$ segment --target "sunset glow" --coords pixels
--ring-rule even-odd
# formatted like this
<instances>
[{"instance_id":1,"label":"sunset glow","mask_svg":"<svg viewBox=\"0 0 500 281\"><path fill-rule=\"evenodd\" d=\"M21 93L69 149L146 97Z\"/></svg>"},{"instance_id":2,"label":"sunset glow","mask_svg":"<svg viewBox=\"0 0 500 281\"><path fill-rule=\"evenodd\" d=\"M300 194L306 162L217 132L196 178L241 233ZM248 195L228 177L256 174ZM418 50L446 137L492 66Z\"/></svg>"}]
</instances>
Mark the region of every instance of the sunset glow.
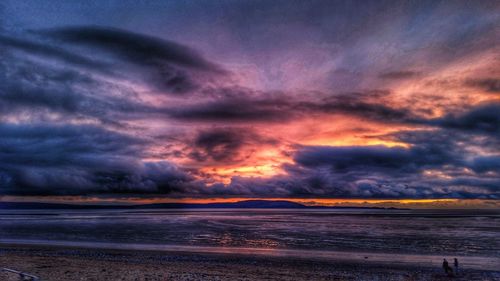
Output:
<instances>
[{"instance_id":1,"label":"sunset glow","mask_svg":"<svg viewBox=\"0 0 500 281\"><path fill-rule=\"evenodd\" d=\"M470 201L475 206L492 207L485 203L500 199L500 59L500 6L497 0L474 5L466 1L420 2L325 2L283 5L263 1L223 4L183 1L141 6L127 2L117 14L111 5L78 5L78 10L64 1L53 6L57 13L39 3L18 4L9 1L0 8L0 196L48 201L71 196L87 204L87 197L113 202L204 202L278 198L306 204L339 205L466 206Z\"/></svg>"}]
</instances>

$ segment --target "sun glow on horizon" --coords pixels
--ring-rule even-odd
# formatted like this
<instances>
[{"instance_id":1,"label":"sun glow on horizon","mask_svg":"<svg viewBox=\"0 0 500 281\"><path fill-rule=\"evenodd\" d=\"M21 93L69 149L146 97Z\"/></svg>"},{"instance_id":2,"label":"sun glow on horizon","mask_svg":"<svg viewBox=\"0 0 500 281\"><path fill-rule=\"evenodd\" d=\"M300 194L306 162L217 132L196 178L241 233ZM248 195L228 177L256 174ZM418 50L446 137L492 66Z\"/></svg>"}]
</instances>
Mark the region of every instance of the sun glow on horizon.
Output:
<instances>
[{"instance_id":1,"label":"sun glow on horizon","mask_svg":"<svg viewBox=\"0 0 500 281\"><path fill-rule=\"evenodd\" d=\"M230 203L251 200L289 201L309 206L354 207L370 207L424 209L438 209L442 208L463 209L496 209L500 208L500 203L498 200L478 199L458 199L454 198L418 199L371 199L349 198L257 198L241 197L219 198L176 198L154 197L147 198L133 197L123 197L71 196L0 196L0 202L34 202L53 203L76 204L94 204L117 205L155 204L160 203L193 203L197 204L218 203Z\"/></svg>"}]
</instances>

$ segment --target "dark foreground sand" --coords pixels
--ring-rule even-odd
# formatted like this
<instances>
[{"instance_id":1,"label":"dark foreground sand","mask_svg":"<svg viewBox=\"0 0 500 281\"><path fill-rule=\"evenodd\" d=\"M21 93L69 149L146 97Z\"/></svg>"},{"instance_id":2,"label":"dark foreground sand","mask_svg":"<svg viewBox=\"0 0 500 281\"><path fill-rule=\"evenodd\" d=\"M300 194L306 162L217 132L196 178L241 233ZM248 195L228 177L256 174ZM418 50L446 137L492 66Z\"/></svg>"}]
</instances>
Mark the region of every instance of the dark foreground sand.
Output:
<instances>
[{"instance_id":1,"label":"dark foreground sand","mask_svg":"<svg viewBox=\"0 0 500 281\"><path fill-rule=\"evenodd\" d=\"M0 251L0 267L7 267L36 275L45 280L57 281L62 280L232 280L371 280L496 280L500 280L500 264L499 271L483 271L464 268L460 276L451 278L444 275L441 268L379 264L367 261L362 263L348 263L344 262L280 257L269 257L241 255L149 252L137 251L99 250L71 248L28 247L24 246L1 246ZM0 281L19 280L17 276L6 273L0 273Z\"/></svg>"}]
</instances>

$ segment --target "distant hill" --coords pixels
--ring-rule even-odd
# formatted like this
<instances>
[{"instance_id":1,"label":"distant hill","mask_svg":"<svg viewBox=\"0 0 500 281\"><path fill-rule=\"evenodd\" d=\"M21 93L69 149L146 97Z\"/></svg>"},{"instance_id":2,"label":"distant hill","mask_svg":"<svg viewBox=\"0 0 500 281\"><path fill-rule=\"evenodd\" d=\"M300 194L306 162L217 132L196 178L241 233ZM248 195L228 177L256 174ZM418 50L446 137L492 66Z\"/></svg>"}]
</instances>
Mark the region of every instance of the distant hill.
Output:
<instances>
[{"instance_id":1,"label":"distant hill","mask_svg":"<svg viewBox=\"0 0 500 281\"><path fill-rule=\"evenodd\" d=\"M207 203L203 204L191 203L161 203L157 204L137 205L132 207L137 208L144 208L148 209L159 208L289 208L293 209L300 208L308 208L308 206L293 202L281 200L282 201L262 200L244 200L246 201L241 201L229 203Z\"/></svg>"},{"instance_id":2,"label":"distant hill","mask_svg":"<svg viewBox=\"0 0 500 281\"><path fill-rule=\"evenodd\" d=\"M0 209L329 209L385 209L387 208L371 207L359 207L339 206L335 207L319 206L307 206L299 203L283 200L247 200L229 203L163 203L134 205L99 205L77 204L42 203L34 202L0 202Z\"/></svg>"}]
</instances>

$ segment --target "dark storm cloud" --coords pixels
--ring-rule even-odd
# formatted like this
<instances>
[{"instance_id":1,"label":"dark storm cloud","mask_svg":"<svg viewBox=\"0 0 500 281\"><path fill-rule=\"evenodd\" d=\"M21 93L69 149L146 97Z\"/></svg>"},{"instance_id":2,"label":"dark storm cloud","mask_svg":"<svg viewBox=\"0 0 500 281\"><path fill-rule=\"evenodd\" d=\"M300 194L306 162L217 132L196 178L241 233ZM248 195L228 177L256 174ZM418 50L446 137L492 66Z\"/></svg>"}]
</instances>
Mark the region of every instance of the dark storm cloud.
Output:
<instances>
[{"instance_id":1,"label":"dark storm cloud","mask_svg":"<svg viewBox=\"0 0 500 281\"><path fill-rule=\"evenodd\" d=\"M294 157L295 163L302 167L309 169L315 169L324 168L333 175L348 179L352 182L368 179L373 179L382 176L382 182L390 178L394 179L408 177L420 173L424 170L429 169L442 169L445 165L460 166L464 166L464 161L453 141L442 141L446 138L446 134L433 139L428 137L422 142L417 140L411 148L378 146L331 147L325 146L319 146L305 147L298 150ZM417 133L413 133L418 138L422 137Z\"/></svg>"},{"instance_id":2,"label":"dark storm cloud","mask_svg":"<svg viewBox=\"0 0 500 281\"><path fill-rule=\"evenodd\" d=\"M34 74L39 65L50 64L52 68L59 67L60 69L70 67L77 71L92 72L93 76L100 75L113 79L127 79L131 81L142 83L166 93L187 93L203 86L217 76L221 76L225 71L214 63L208 61L195 51L183 45L149 36L133 33L123 30L95 27L75 27L71 28L62 28L44 32L18 33L14 35L5 32L0 35L0 48L2 52L1 57L9 56L14 60L9 62L9 67L13 67L21 62L32 62Z\"/></svg>"},{"instance_id":3,"label":"dark storm cloud","mask_svg":"<svg viewBox=\"0 0 500 281\"><path fill-rule=\"evenodd\" d=\"M471 87L481 89L487 92L495 94L496 93L500 93L500 79L496 78L485 78L481 79L470 79L466 81L465 85Z\"/></svg>"},{"instance_id":4,"label":"dark storm cloud","mask_svg":"<svg viewBox=\"0 0 500 281\"><path fill-rule=\"evenodd\" d=\"M4 165L15 165L30 164L43 166L64 165L70 163L73 165L85 164L85 154L89 152L89 155L103 153L116 154L117 156L129 154L132 156L137 155L139 150L134 145L142 144L139 140L120 134L110 132L98 127L90 126L49 126L41 124L25 125L2 124L0 127L2 142L2 158L4 160ZM73 161L74 156L80 157L81 162ZM69 163L60 163L61 161Z\"/></svg>"},{"instance_id":5,"label":"dark storm cloud","mask_svg":"<svg viewBox=\"0 0 500 281\"><path fill-rule=\"evenodd\" d=\"M469 131L459 132L446 129L434 129L436 130L408 131L395 133L388 136L391 141L403 141L412 145L408 148L399 147L369 146L337 147L331 146L309 146L299 147L294 155L294 163L284 165L287 174L267 179L243 178L235 178L231 184L231 192L221 187L212 190L220 193L229 192L236 194L251 194L264 197L305 197L382 198L500 198L499 163L499 156L477 156L467 150L472 145L485 145L491 147L482 147L498 154L494 141L484 141L492 136L482 137L480 141L475 133ZM463 169L471 169L473 173L464 174ZM445 175L436 177L434 173Z\"/></svg>"},{"instance_id":6,"label":"dark storm cloud","mask_svg":"<svg viewBox=\"0 0 500 281\"><path fill-rule=\"evenodd\" d=\"M135 33L124 30L99 27L92 27L85 26L81 27L70 27L50 30L42 33L58 40L80 46L86 46L99 49L105 51L118 57L123 60L150 70L149 76L149 82L153 83L163 90L173 91L175 93L184 93L195 89L199 86L197 81L192 76L191 71L199 71L198 76L208 73L223 73L222 69L213 63L208 61L195 51L184 45L150 36Z\"/></svg>"},{"instance_id":7,"label":"dark storm cloud","mask_svg":"<svg viewBox=\"0 0 500 281\"><path fill-rule=\"evenodd\" d=\"M19 50L32 55L37 55L48 58L58 60L62 62L74 64L83 67L98 71L108 72L108 67L106 64L96 61L90 59L65 50L61 48L38 42L25 40L7 36L0 34L0 46L3 48L9 48L15 50Z\"/></svg>"},{"instance_id":8,"label":"dark storm cloud","mask_svg":"<svg viewBox=\"0 0 500 281\"><path fill-rule=\"evenodd\" d=\"M2 54L0 64L0 108L4 116L8 114L29 116L33 119L43 119L50 115L54 117L52 113L57 113L61 119L92 119L108 124L122 124L126 116L132 117L134 113L147 112L151 107L134 98L134 93L118 85L96 79L91 75L76 69L50 64L44 64L22 59L14 55Z\"/></svg>"},{"instance_id":9,"label":"dark storm cloud","mask_svg":"<svg viewBox=\"0 0 500 281\"><path fill-rule=\"evenodd\" d=\"M380 103L368 102L362 101L367 96L362 93L352 93L349 95L340 95L326 98L317 103L303 104L299 104L299 108L302 107L312 112L319 112L333 114L345 114L359 117L365 119L393 123L413 123L418 122L419 117L415 116L412 112L404 108L395 108Z\"/></svg>"},{"instance_id":10,"label":"dark storm cloud","mask_svg":"<svg viewBox=\"0 0 500 281\"><path fill-rule=\"evenodd\" d=\"M257 150L261 149L265 145L276 145L279 141L264 137L259 135L249 128L240 128L224 127L222 128L213 128L206 130L199 131L191 142L187 141L190 145L186 149L190 151L187 156L192 159L199 162L214 161L219 164L224 163L236 163L247 159Z\"/></svg>"},{"instance_id":11,"label":"dark storm cloud","mask_svg":"<svg viewBox=\"0 0 500 281\"><path fill-rule=\"evenodd\" d=\"M470 167L475 171L480 173L487 172L497 172L497 174L500 170L500 155L498 156L489 156L477 157L473 159L471 164Z\"/></svg>"},{"instance_id":12,"label":"dark storm cloud","mask_svg":"<svg viewBox=\"0 0 500 281\"><path fill-rule=\"evenodd\" d=\"M198 161L204 161L208 158L217 161L223 161L235 157L238 153L240 149L244 144L244 138L243 134L233 130L223 129L217 129L215 130L205 131L198 134L194 142L194 146L198 148L189 155Z\"/></svg>"},{"instance_id":13,"label":"dark storm cloud","mask_svg":"<svg viewBox=\"0 0 500 281\"><path fill-rule=\"evenodd\" d=\"M29 116L33 119L42 119L53 113L59 114L59 119L64 120L68 115L73 119L90 119L97 120L105 124L126 125L124 121L136 118L146 118L154 116L171 116L170 112L160 107L143 102L134 90L121 84L120 76L127 75L133 75L134 71L126 67L119 68L98 55L91 59L82 52L77 55L77 51L60 44L56 47L44 41L29 40L0 35L0 48L6 52L0 52L0 108L4 114L20 114ZM179 70L182 75L172 79L161 79L166 87L175 92L188 90L192 74L183 70ZM166 71L173 70L178 71L168 65L164 65L162 69ZM152 75L147 75L146 79L151 79ZM189 58L189 52L184 55ZM195 55L192 59L199 59ZM167 75L162 77L171 77Z\"/></svg>"},{"instance_id":14,"label":"dark storm cloud","mask_svg":"<svg viewBox=\"0 0 500 281\"><path fill-rule=\"evenodd\" d=\"M277 96L270 98L262 99L268 93L260 93L260 96L255 97L255 93L238 91L239 97L231 97L218 98L207 102L191 105L176 109L172 109L167 111L171 117L182 120L200 121L255 122L278 122L291 120L306 116L310 116L320 114L337 114L350 115L369 120L393 123L407 123L409 124L422 122L421 117L415 115L407 109L403 108L395 108L379 103L362 101L369 93L351 93L350 95L342 94L328 97L325 93L316 93L319 97L314 100L303 100L282 96Z\"/></svg>"},{"instance_id":15,"label":"dark storm cloud","mask_svg":"<svg viewBox=\"0 0 500 281\"><path fill-rule=\"evenodd\" d=\"M10 180L4 182L2 190L6 194L15 193L65 193L65 189L69 193L85 192L87 188L95 188L89 175L93 169L105 169L122 167L137 154L137 150L132 147L139 144L132 139L125 136L108 132L100 128L87 126L49 126L38 124L32 125L2 125L0 129L1 133L0 154L1 163L0 168L3 174L3 178Z\"/></svg>"},{"instance_id":16,"label":"dark storm cloud","mask_svg":"<svg viewBox=\"0 0 500 281\"><path fill-rule=\"evenodd\" d=\"M402 148L390 148L382 146L366 147L320 147L306 147L298 151L294 159L296 163L306 167L313 167L328 166L337 171L341 171L355 167L360 168L372 167L381 168L402 168L406 164L411 165L414 159L414 155L409 150Z\"/></svg>"},{"instance_id":17,"label":"dark storm cloud","mask_svg":"<svg viewBox=\"0 0 500 281\"><path fill-rule=\"evenodd\" d=\"M210 121L231 122L235 121L240 122L253 122L257 121L268 122L285 120L289 119L293 116L287 113L287 109L288 105L282 101L261 101L252 99L240 98L229 98L227 99L216 100L198 104L190 105L177 109L172 109L169 114L174 118L183 120L202 121Z\"/></svg>"},{"instance_id":18,"label":"dark storm cloud","mask_svg":"<svg viewBox=\"0 0 500 281\"><path fill-rule=\"evenodd\" d=\"M5 24L4 22L6 17L5 14L5 7L3 3L0 3L0 33L4 28L4 24Z\"/></svg>"},{"instance_id":19,"label":"dark storm cloud","mask_svg":"<svg viewBox=\"0 0 500 281\"><path fill-rule=\"evenodd\" d=\"M207 61L193 50L185 46L169 41L123 30L100 27L92 27L84 26L82 27L72 27L56 29L46 32L46 34L65 41L80 45L88 45L103 49L120 56L124 59L140 64L153 65L158 66L159 64L167 62L189 67L213 71L218 69L215 65Z\"/></svg>"},{"instance_id":20,"label":"dark storm cloud","mask_svg":"<svg viewBox=\"0 0 500 281\"><path fill-rule=\"evenodd\" d=\"M10 61L3 61L0 65L1 72L0 77L3 82L0 86L0 99L9 106L13 106L21 104L30 107L44 106L58 110L73 112L77 111L78 103L85 98L71 91L69 87L79 84L84 84L90 82L87 77L74 71L68 70L53 69L30 63L18 63L15 65ZM35 73L34 69L38 70Z\"/></svg>"},{"instance_id":21,"label":"dark storm cloud","mask_svg":"<svg viewBox=\"0 0 500 281\"><path fill-rule=\"evenodd\" d=\"M197 189L205 187L203 183L196 181L193 176L169 162L163 161L158 162L145 162L120 170L110 170L108 169L95 172L92 176L93 181L97 187L92 193L115 193L146 194L150 193L155 194L167 194L173 197L178 196L184 196Z\"/></svg>"},{"instance_id":22,"label":"dark storm cloud","mask_svg":"<svg viewBox=\"0 0 500 281\"><path fill-rule=\"evenodd\" d=\"M168 193L187 187L194 182L192 177L168 162L142 163L139 159L145 156L144 148L147 143L143 140L92 126L51 126L39 124L24 125L2 124L0 129L0 194L46 195L104 193Z\"/></svg>"},{"instance_id":23,"label":"dark storm cloud","mask_svg":"<svg viewBox=\"0 0 500 281\"><path fill-rule=\"evenodd\" d=\"M472 108L468 111L462 114L450 114L441 118L429 121L430 124L434 124L446 128L480 133L493 134L498 135L500 132L500 103L492 103L480 105Z\"/></svg>"},{"instance_id":24,"label":"dark storm cloud","mask_svg":"<svg viewBox=\"0 0 500 281\"><path fill-rule=\"evenodd\" d=\"M141 159L152 156L146 153L153 140L133 136L133 132L121 133L104 128L113 123L123 129L129 119L146 117L157 112L155 108L142 102L135 93L115 80L118 69L106 60L100 60L99 55L89 59L85 52L77 52L63 44L54 45L44 41L24 38L27 34L20 34L21 38L4 35L0 36L0 117L2 121L0 128L0 194L35 195L85 194L94 193L172 193L196 185L195 180L186 172L168 162L150 163ZM73 125L84 122L96 123L100 126ZM122 67L120 75L128 69ZM100 75L105 75L106 79L101 79Z\"/></svg>"}]
</instances>

